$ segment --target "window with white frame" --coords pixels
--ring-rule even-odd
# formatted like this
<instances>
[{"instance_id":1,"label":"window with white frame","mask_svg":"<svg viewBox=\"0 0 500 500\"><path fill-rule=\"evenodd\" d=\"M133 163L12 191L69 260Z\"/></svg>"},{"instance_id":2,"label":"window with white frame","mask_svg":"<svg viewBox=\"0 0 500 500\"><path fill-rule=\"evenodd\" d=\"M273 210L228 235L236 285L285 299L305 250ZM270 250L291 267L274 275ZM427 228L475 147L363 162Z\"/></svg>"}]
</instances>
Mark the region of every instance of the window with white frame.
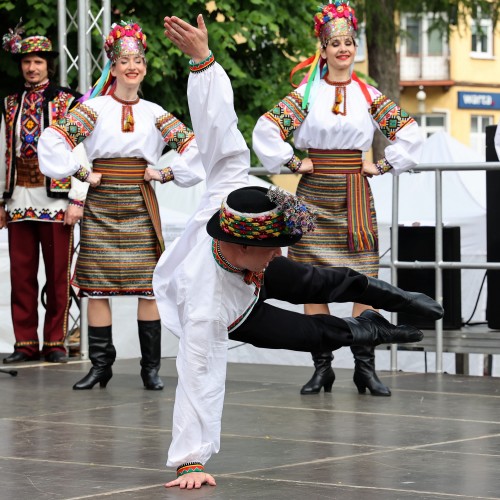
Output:
<instances>
[{"instance_id":1,"label":"window with white frame","mask_svg":"<svg viewBox=\"0 0 500 500\"><path fill-rule=\"evenodd\" d=\"M493 25L491 17L486 15L486 13L482 13L478 7L477 18L472 24L471 29L472 32L471 37L471 57L493 57Z\"/></svg>"},{"instance_id":2,"label":"window with white frame","mask_svg":"<svg viewBox=\"0 0 500 500\"><path fill-rule=\"evenodd\" d=\"M427 114L417 115L413 117L419 125L423 137L427 138L434 133L442 130L446 130L446 115L439 113L435 113L431 114Z\"/></svg>"},{"instance_id":3,"label":"window with white frame","mask_svg":"<svg viewBox=\"0 0 500 500\"><path fill-rule=\"evenodd\" d=\"M471 118L470 141L471 148L478 152L485 158L486 152L486 127L493 124L493 116L489 115L472 115Z\"/></svg>"},{"instance_id":4,"label":"window with white frame","mask_svg":"<svg viewBox=\"0 0 500 500\"><path fill-rule=\"evenodd\" d=\"M446 39L435 24L431 14L420 16L406 14L401 17L402 28L407 33L403 38L401 47L403 56L413 57L430 56L443 56L446 51Z\"/></svg>"}]
</instances>

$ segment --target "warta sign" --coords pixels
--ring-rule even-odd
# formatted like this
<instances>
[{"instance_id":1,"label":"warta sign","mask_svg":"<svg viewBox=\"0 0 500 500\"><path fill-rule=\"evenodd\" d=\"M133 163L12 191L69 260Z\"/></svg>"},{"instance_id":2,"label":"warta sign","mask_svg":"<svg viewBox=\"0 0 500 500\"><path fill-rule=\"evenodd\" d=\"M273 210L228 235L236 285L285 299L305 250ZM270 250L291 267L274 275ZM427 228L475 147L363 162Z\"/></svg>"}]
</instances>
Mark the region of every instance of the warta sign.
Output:
<instances>
[{"instance_id":1,"label":"warta sign","mask_svg":"<svg viewBox=\"0 0 500 500\"><path fill-rule=\"evenodd\" d=\"M481 109L496 110L500 109L500 93L464 92L458 92L458 109Z\"/></svg>"}]
</instances>

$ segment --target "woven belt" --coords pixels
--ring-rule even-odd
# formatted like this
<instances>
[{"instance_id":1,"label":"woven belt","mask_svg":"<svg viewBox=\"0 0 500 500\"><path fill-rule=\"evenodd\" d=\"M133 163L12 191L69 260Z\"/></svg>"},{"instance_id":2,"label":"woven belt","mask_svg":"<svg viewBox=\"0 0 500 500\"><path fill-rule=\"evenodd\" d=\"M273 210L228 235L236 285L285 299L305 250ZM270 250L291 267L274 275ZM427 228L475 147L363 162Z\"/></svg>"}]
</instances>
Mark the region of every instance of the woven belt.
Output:
<instances>
[{"instance_id":1,"label":"woven belt","mask_svg":"<svg viewBox=\"0 0 500 500\"><path fill-rule=\"evenodd\" d=\"M149 182L144 181L144 172L147 166L147 162L142 158L112 158L110 159L95 159L93 162L93 171L102 174L101 185L122 184L135 185L139 186L149 215L151 219L157 238L157 253L159 257L165 248L161 228L161 224L159 208L155 192Z\"/></svg>"},{"instance_id":2,"label":"woven belt","mask_svg":"<svg viewBox=\"0 0 500 500\"><path fill-rule=\"evenodd\" d=\"M30 159L18 157L16 159L16 185L18 186L30 188L39 187L43 187L45 183L45 178L39 168L38 158L32 158Z\"/></svg>"},{"instance_id":3,"label":"woven belt","mask_svg":"<svg viewBox=\"0 0 500 500\"><path fill-rule=\"evenodd\" d=\"M346 174L348 242L350 252L372 251L378 248L377 236L372 224L370 208L369 185L367 178L361 175L362 157L362 152L358 150L327 150L309 149L308 154L314 165L314 173L327 175Z\"/></svg>"}]
</instances>

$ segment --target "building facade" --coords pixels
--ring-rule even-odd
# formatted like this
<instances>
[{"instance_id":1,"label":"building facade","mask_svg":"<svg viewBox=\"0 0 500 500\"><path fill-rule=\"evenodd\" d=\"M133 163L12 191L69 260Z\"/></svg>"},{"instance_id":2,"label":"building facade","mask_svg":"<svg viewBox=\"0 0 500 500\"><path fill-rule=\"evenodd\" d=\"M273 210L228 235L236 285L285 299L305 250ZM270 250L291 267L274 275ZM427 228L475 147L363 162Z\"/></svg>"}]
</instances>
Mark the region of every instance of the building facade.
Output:
<instances>
[{"instance_id":1,"label":"building facade","mask_svg":"<svg viewBox=\"0 0 500 500\"><path fill-rule=\"evenodd\" d=\"M485 126L498 124L500 117L500 59L497 55L500 49L500 36L495 31L490 17L483 16L479 21L469 19L466 25L453 26L449 38L437 28L433 29L434 21L432 15L403 14L400 18L401 29L406 35L402 37L399 48L401 93L400 98L400 105L410 113L420 124L425 138L439 130L444 130L460 142L485 155ZM367 65L362 40L356 67L359 71L367 73Z\"/></svg>"}]
</instances>

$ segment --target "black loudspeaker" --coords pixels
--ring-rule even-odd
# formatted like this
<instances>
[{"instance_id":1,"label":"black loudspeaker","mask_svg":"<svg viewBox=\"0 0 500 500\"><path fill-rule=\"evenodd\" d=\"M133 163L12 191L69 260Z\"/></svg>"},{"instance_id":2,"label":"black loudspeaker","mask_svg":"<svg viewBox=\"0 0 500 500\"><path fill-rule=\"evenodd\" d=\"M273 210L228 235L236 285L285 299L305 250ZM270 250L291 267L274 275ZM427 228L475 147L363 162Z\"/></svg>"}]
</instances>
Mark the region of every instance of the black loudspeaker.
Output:
<instances>
[{"instance_id":1,"label":"black loudspeaker","mask_svg":"<svg viewBox=\"0 0 500 500\"><path fill-rule=\"evenodd\" d=\"M424 262L435 261L435 227L423 226L399 226L398 231L398 260L411 262L418 261ZM443 329L460 329L462 325L461 308L461 269L445 269L443 273L443 306L445 311L443 322ZM435 299L435 269L398 269L397 276L398 286L404 290L422 292ZM460 227L443 227L443 260L457 262L461 260L460 243ZM435 329L435 322L422 317L405 313L398 313L398 324L410 324L422 329Z\"/></svg>"},{"instance_id":2,"label":"black loudspeaker","mask_svg":"<svg viewBox=\"0 0 500 500\"><path fill-rule=\"evenodd\" d=\"M500 171L486 171L486 218L487 240L487 262L500 262ZM489 329L500 329L500 271L492 270L487 270L487 296L486 317ZM495 148L494 141L497 126L486 126L486 161L493 162L499 161Z\"/></svg>"}]
</instances>

